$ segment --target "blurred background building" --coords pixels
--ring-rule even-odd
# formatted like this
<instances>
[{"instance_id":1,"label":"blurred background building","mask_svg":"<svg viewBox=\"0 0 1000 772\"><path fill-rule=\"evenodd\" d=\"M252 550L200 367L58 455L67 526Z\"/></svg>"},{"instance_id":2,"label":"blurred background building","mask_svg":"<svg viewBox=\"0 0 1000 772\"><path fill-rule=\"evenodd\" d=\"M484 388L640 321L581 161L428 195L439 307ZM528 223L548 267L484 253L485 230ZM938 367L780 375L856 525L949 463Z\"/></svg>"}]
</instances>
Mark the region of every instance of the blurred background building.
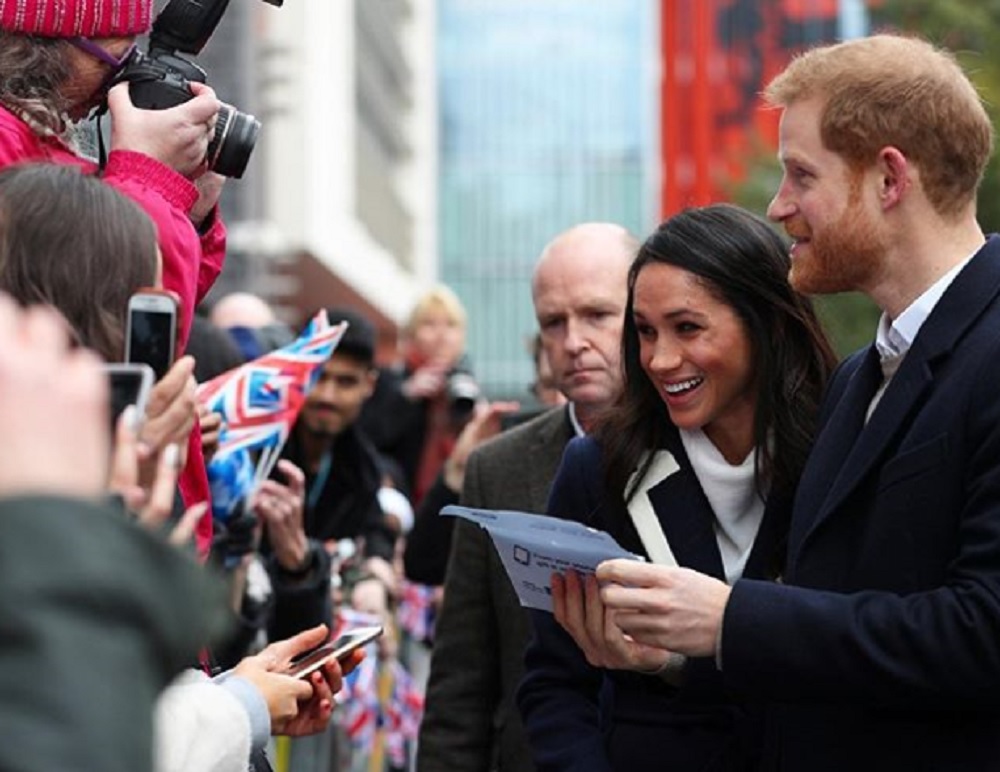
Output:
<instances>
[{"instance_id":1,"label":"blurred background building","mask_svg":"<svg viewBox=\"0 0 1000 772\"><path fill-rule=\"evenodd\" d=\"M736 198L759 210L761 205L739 186L758 181L762 197L774 188L754 159L774 158L775 115L760 108L758 93L794 52L816 43L866 34L870 0L334 0L285 3L283 8L242 0L231 5L200 59L220 97L263 120L260 139L244 180L230 182L223 200L231 235L226 270L213 296L238 288L263 294L293 323L320 305L355 305L373 316L382 331L382 358L390 357L396 325L405 318L416 295L438 280L454 288L470 311L469 349L474 369L488 395L526 398L532 365L524 343L535 330L528 284L533 263L544 244L565 227L586 220L614 220L643 237L664 216L686 206Z\"/></svg>"},{"instance_id":2,"label":"blurred background building","mask_svg":"<svg viewBox=\"0 0 1000 772\"><path fill-rule=\"evenodd\" d=\"M434 3L430 0L340 0L333 2L290 2L280 8L245 0L232 4L200 59L221 98L260 118L264 125L245 179L228 183L223 210L230 227L230 248L225 272L209 300L237 288L261 294L274 304L286 319L295 323L319 306L350 305L362 309L378 323L386 347L392 345L396 323L404 317L417 293L436 277L436 103Z\"/></svg>"},{"instance_id":3,"label":"blurred background building","mask_svg":"<svg viewBox=\"0 0 1000 772\"><path fill-rule=\"evenodd\" d=\"M749 165L760 153L772 153L777 141L777 111L761 109L759 94L767 83L780 72L795 53L814 45L862 36L868 31L868 13L863 0L660 0L660 44L663 66L659 104L663 175L660 199L664 216L686 207L733 199L734 187L745 179Z\"/></svg>"},{"instance_id":4,"label":"blurred background building","mask_svg":"<svg viewBox=\"0 0 1000 772\"><path fill-rule=\"evenodd\" d=\"M654 2L552 0L440 0L438 7L438 69L440 97L440 172L439 252L441 279L455 289L470 310L469 345L475 372L488 392L526 399L533 366L525 342L536 329L529 290L530 275L540 250L556 233L584 220L605 220L621 223L637 234L647 230L657 217L657 41Z\"/></svg>"}]
</instances>

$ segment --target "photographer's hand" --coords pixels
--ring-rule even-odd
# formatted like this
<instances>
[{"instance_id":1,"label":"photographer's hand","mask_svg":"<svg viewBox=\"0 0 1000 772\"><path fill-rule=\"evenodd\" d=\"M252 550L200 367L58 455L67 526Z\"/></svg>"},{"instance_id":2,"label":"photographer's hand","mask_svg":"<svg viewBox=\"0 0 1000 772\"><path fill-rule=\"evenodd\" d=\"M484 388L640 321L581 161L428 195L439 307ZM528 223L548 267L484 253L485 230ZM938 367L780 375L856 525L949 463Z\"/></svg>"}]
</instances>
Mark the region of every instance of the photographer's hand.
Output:
<instances>
[{"instance_id":1,"label":"photographer's hand","mask_svg":"<svg viewBox=\"0 0 1000 772\"><path fill-rule=\"evenodd\" d=\"M212 222L206 222L206 218L212 213L221 195L226 177L211 171L207 171L193 180L199 192L199 197L189 215L192 222L202 232L210 226Z\"/></svg>"},{"instance_id":2,"label":"photographer's hand","mask_svg":"<svg viewBox=\"0 0 1000 772\"><path fill-rule=\"evenodd\" d=\"M401 389L404 396L411 401L416 401L424 399L431 399L441 394L445 388L449 366L442 363L427 363L416 370L402 385Z\"/></svg>"},{"instance_id":3,"label":"photographer's hand","mask_svg":"<svg viewBox=\"0 0 1000 772\"><path fill-rule=\"evenodd\" d=\"M205 84L194 82L189 84L195 97L186 102L165 110L145 110L135 107L130 98L128 84L118 84L108 92L108 105L112 120L111 150L127 150L142 153L157 160L190 179L197 179L205 170L206 155L220 105L213 90Z\"/></svg>"}]
</instances>

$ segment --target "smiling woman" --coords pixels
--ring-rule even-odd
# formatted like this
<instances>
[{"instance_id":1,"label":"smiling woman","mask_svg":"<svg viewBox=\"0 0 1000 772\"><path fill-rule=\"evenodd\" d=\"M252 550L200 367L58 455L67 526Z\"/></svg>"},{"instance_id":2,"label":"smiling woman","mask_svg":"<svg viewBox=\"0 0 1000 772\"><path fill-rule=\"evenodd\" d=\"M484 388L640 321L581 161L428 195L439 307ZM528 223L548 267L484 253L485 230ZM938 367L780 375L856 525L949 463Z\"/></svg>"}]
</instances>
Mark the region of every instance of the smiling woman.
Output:
<instances>
[{"instance_id":1,"label":"smiling woman","mask_svg":"<svg viewBox=\"0 0 1000 772\"><path fill-rule=\"evenodd\" d=\"M719 205L685 211L662 224L640 249L628 274L628 299L622 336L623 392L592 436L570 443L550 495L549 514L576 519L612 534L625 548L659 563L671 562L712 575L722 591L739 577L774 578L784 542L784 511L809 448L820 395L835 360L808 300L796 293L788 283L789 257L784 243L766 223L738 207ZM533 613L536 636L526 655L526 675L517 697L539 768L653 771L670 757L672 770L743 770L755 753L754 711L728 697L711 658L688 660L625 638L602 603L596 580L569 573L553 579L554 614Z\"/></svg>"},{"instance_id":2,"label":"smiling woman","mask_svg":"<svg viewBox=\"0 0 1000 772\"><path fill-rule=\"evenodd\" d=\"M626 496L626 483L649 450L663 447L665 435L680 429L703 429L711 436L715 414L692 417L679 399L672 412L666 394L646 367L655 364L642 353L652 348L640 327L640 311L658 317L662 328L664 314L687 313L690 318L674 318L673 339L685 341L687 356L706 357L705 348L714 348L712 371L722 367L732 375L734 357L748 356L752 365L752 382L740 391L753 407L736 423L751 440L739 460L753 449L757 455L757 487L761 490L788 491L797 479L809 447L813 422L823 385L835 359L808 300L794 291L788 281L790 264L787 247L768 224L746 211L727 204L689 210L663 223L644 244L629 272L629 295L622 346L626 382L623 395L600 434L608 465L608 481L614 493ZM682 373L706 379L699 392L714 390L721 378L700 370L696 361L688 361ZM731 338L719 347L720 333ZM649 420L654 415L667 420Z\"/></svg>"},{"instance_id":3,"label":"smiling woman","mask_svg":"<svg viewBox=\"0 0 1000 772\"><path fill-rule=\"evenodd\" d=\"M753 449L753 417L756 399L753 377L752 346L744 325L733 308L714 295L692 273L668 264L650 264L637 276L634 287L634 320L639 339L639 359L643 370L665 403L671 422L680 429L702 430L730 463L739 464Z\"/></svg>"}]
</instances>

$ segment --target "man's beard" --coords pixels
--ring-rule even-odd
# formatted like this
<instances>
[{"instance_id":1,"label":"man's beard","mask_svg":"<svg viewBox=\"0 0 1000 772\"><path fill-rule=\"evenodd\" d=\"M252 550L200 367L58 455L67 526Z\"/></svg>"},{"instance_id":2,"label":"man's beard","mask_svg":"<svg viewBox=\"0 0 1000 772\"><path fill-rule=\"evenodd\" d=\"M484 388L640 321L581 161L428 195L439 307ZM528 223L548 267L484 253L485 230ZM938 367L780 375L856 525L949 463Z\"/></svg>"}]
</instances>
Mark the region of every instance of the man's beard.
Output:
<instances>
[{"instance_id":1,"label":"man's beard","mask_svg":"<svg viewBox=\"0 0 1000 772\"><path fill-rule=\"evenodd\" d=\"M316 440L333 440L343 432L346 427L338 414L336 421L325 420L322 416L318 416L302 415L298 423L309 436Z\"/></svg>"},{"instance_id":2,"label":"man's beard","mask_svg":"<svg viewBox=\"0 0 1000 772\"><path fill-rule=\"evenodd\" d=\"M790 284L799 292L809 294L826 294L864 290L872 285L881 268L887 246L885 237L879 233L877 225L858 198L852 197L849 205L837 222L825 226L822 231L812 236L803 254L794 259L789 275Z\"/></svg>"}]
</instances>

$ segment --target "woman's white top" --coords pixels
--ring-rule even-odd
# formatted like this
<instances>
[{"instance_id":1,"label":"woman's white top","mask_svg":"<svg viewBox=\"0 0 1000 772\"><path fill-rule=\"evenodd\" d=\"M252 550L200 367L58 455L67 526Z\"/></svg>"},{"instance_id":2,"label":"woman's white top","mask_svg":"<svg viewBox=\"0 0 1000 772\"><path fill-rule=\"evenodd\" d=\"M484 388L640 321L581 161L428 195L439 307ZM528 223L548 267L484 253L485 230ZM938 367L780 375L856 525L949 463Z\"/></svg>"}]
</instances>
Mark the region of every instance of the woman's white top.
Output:
<instances>
[{"instance_id":1,"label":"woman's white top","mask_svg":"<svg viewBox=\"0 0 1000 772\"><path fill-rule=\"evenodd\" d=\"M764 514L765 503L754 485L755 449L738 465L730 464L701 429L689 430L680 429L679 434L690 463L715 515L713 526L723 562L727 583L732 584L741 577Z\"/></svg>"}]
</instances>

